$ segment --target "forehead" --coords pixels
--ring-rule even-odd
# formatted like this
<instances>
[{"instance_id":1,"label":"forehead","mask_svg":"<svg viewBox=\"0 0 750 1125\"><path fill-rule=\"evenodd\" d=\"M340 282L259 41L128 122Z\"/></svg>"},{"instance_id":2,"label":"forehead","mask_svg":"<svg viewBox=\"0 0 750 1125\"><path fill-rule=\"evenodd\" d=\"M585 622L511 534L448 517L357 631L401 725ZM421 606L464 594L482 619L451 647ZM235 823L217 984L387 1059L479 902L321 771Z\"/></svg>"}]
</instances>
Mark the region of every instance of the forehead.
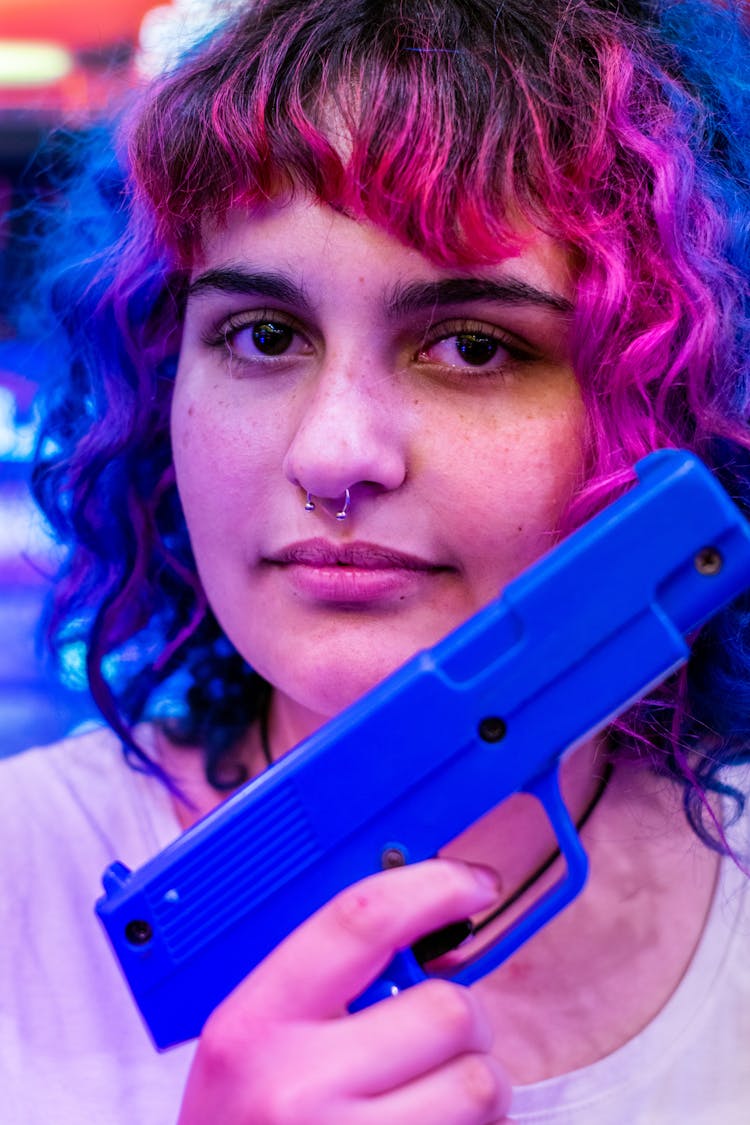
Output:
<instances>
[{"instance_id":1,"label":"forehead","mask_svg":"<svg viewBox=\"0 0 750 1125\"><path fill-rule=\"evenodd\" d=\"M516 278L530 287L560 299L560 312L573 301L574 273L572 256L560 242L522 222L514 223L512 240L498 247L496 261L487 263L485 252L475 265L438 263L370 221L346 214L303 194L276 198L251 209L233 208L220 220L203 225L200 252L196 255L190 277L193 283L208 271L253 267L271 268L302 283L313 292L332 284L371 288L383 285L394 291L411 279L433 280L483 277Z\"/></svg>"}]
</instances>

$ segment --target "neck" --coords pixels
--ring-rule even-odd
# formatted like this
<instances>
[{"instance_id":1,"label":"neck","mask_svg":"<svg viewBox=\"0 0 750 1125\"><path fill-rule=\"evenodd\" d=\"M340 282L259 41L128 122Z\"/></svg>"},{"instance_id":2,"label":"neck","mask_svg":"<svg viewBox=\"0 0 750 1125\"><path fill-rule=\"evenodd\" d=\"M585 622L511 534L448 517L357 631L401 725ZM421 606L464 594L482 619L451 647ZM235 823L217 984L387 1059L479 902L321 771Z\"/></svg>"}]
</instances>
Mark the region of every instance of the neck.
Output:
<instances>
[{"instance_id":1,"label":"neck","mask_svg":"<svg viewBox=\"0 0 750 1125\"><path fill-rule=\"evenodd\" d=\"M624 1044L648 1024L669 999L689 965L704 928L718 873L718 857L699 842L685 821L677 788L646 771L619 766L581 836L590 859L590 876L584 891L572 904L503 965L475 986L484 1000L495 1029L498 1052L517 1083L535 1082L591 1064ZM508 828L499 809L493 826L484 833L482 846L474 844L472 858L485 862L504 845ZM559 862L529 895L533 899L561 875Z\"/></svg>"},{"instance_id":2,"label":"neck","mask_svg":"<svg viewBox=\"0 0 750 1125\"><path fill-rule=\"evenodd\" d=\"M267 734L271 759L274 761L322 727L331 717L311 710L277 689L273 693L268 715Z\"/></svg>"},{"instance_id":3,"label":"neck","mask_svg":"<svg viewBox=\"0 0 750 1125\"><path fill-rule=\"evenodd\" d=\"M327 718L303 707L290 698L274 690L266 724L254 723L238 747L228 756L227 765L230 770L235 766L243 767L249 779L261 773L271 761L276 760L324 724ZM184 798L174 797L173 804L179 825L184 830L218 806L227 796L227 792L214 789L205 778L202 751L199 747L176 746L163 734L158 734L156 749L160 763L174 780Z\"/></svg>"}]
</instances>

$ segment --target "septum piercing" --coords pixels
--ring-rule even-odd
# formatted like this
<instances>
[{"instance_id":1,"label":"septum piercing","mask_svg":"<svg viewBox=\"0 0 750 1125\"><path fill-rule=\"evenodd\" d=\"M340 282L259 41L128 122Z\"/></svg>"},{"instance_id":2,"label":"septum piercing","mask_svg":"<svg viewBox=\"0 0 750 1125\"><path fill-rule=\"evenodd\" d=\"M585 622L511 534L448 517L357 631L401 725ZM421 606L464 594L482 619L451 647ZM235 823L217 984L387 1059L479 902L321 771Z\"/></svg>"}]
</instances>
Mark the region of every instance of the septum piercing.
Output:
<instances>
[{"instance_id":1,"label":"septum piercing","mask_svg":"<svg viewBox=\"0 0 750 1125\"><path fill-rule=\"evenodd\" d=\"M350 505L350 491L347 487L345 490L345 497L342 509L336 513L336 520L345 520L348 516Z\"/></svg>"},{"instance_id":2,"label":"septum piercing","mask_svg":"<svg viewBox=\"0 0 750 1125\"><path fill-rule=\"evenodd\" d=\"M347 519L351 503L350 490L346 487L344 495L344 502L341 510L335 513L336 519L341 520ZM312 498L312 494L308 491L306 493L306 501L304 507L305 511L311 511L315 510L315 504Z\"/></svg>"}]
</instances>

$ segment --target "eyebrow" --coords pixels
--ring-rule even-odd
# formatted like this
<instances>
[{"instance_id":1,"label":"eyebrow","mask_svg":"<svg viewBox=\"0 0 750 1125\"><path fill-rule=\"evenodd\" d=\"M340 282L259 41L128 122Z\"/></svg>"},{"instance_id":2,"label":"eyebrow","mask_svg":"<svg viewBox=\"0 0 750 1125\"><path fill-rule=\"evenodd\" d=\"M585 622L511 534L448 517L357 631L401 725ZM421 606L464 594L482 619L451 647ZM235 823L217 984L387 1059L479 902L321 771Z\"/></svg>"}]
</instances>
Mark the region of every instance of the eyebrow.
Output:
<instances>
[{"instance_id":1,"label":"eyebrow","mask_svg":"<svg viewBox=\"0 0 750 1125\"><path fill-rule=\"evenodd\" d=\"M514 306L526 305L539 306L567 314L573 310L573 303L561 294L539 288L519 279L497 279L466 277L396 284L386 298L385 306L387 314L394 319L427 309L486 300ZM303 287L278 271L248 271L239 267L229 266L205 271L192 281L188 289L189 297L212 290L223 292L266 297L312 311L312 304Z\"/></svg>"},{"instance_id":2,"label":"eyebrow","mask_svg":"<svg viewBox=\"0 0 750 1125\"><path fill-rule=\"evenodd\" d=\"M428 308L486 300L514 306L525 305L541 306L562 313L570 313L573 309L573 302L559 293L540 289L521 280L509 277L505 279L473 278L452 278L436 281L411 283L396 286L387 302L387 309L392 316L397 317Z\"/></svg>"},{"instance_id":3,"label":"eyebrow","mask_svg":"<svg viewBox=\"0 0 750 1125\"><path fill-rule=\"evenodd\" d=\"M192 281L188 288L188 297L209 291L215 291L253 296L262 296L303 307L307 310L311 310L312 305L303 288L291 280L287 275L274 271L265 272L259 271L248 272L240 267L231 267L211 269L201 274Z\"/></svg>"}]
</instances>

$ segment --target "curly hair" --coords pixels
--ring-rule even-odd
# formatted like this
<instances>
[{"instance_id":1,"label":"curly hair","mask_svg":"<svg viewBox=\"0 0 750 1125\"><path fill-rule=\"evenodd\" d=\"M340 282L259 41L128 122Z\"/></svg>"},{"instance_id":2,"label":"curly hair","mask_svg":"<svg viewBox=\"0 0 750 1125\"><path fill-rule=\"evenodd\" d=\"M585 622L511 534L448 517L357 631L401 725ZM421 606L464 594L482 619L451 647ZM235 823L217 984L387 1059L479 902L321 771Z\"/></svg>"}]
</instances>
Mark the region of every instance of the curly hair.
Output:
<instances>
[{"instance_id":1,"label":"curly hair","mask_svg":"<svg viewBox=\"0 0 750 1125\"><path fill-rule=\"evenodd\" d=\"M651 450L674 445L697 451L745 511L750 500L750 459L747 421L750 366L750 38L739 7L698 0L549 0L411 0L258 0L230 19L136 97L120 116L112 137L103 125L81 144L65 210L53 237L44 281L68 351L58 385L51 387L34 478L37 497L68 552L49 615L49 633L57 650L73 637L85 639L92 693L134 760L149 768L130 727L181 686L181 710L168 726L172 737L204 746L207 776L216 787L237 783L223 769L228 751L265 709L269 690L224 637L200 588L172 470L168 417L188 276L207 222L220 223L230 207L252 208L283 191L300 192L376 225L437 263L467 266L492 262L523 240L521 219L567 248L577 278L572 357L587 411L584 483L557 532L575 528L633 480L633 463ZM617 723L617 753L632 756L683 784L686 815L702 840L722 849L721 829L711 818L708 792L729 792L723 768L749 759L750 601L741 598L701 630L686 669Z\"/></svg>"}]
</instances>

